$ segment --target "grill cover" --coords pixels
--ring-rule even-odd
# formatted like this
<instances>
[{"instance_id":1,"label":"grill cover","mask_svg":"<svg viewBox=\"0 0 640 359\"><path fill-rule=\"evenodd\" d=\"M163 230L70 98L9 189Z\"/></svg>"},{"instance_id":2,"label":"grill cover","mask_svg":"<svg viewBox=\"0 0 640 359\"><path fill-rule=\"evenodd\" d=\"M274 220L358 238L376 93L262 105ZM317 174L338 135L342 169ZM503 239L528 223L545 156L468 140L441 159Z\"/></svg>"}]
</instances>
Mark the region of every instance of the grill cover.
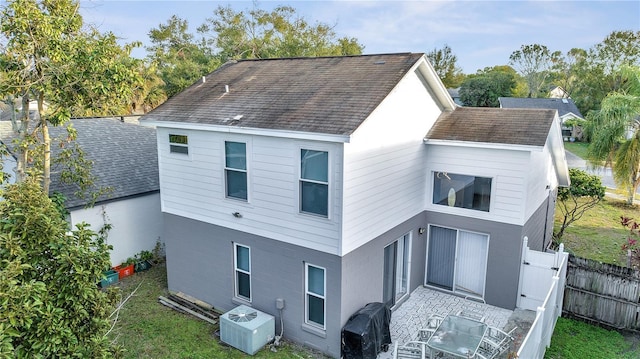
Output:
<instances>
[{"instance_id":1,"label":"grill cover","mask_svg":"<svg viewBox=\"0 0 640 359\"><path fill-rule=\"evenodd\" d=\"M344 359L365 359L370 358L375 359L380 351L387 351L391 340L389 326L391 318L391 311L384 303L374 302L366 305L351 316L345 325L342 330L342 355Z\"/></svg>"}]
</instances>

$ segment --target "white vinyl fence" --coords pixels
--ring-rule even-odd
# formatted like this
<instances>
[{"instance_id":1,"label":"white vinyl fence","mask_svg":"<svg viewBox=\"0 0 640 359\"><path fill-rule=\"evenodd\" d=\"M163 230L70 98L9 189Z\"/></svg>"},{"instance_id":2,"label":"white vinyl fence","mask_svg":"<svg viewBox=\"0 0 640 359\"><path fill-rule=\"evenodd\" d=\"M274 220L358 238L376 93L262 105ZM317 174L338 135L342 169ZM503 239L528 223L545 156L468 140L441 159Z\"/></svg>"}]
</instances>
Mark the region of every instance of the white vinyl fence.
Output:
<instances>
[{"instance_id":1,"label":"white vinyl fence","mask_svg":"<svg viewBox=\"0 0 640 359\"><path fill-rule=\"evenodd\" d=\"M523 247L521 277L521 295L518 301L518 308L536 310L536 317L528 333L517 352L518 358L542 359L551 340L557 319L562 313L562 307L566 277L568 254L564 252L564 247L561 243L559 250L555 253L546 253L530 250L528 246L527 238L525 236Z\"/></svg>"}]
</instances>

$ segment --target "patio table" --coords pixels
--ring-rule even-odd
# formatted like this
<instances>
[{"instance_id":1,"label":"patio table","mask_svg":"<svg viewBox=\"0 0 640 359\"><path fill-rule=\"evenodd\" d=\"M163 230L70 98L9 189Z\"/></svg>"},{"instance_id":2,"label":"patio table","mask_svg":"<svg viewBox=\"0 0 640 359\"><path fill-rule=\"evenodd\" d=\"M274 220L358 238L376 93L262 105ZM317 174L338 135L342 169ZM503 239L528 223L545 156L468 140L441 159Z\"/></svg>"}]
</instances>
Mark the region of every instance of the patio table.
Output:
<instances>
[{"instance_id":1,"label":"patio table","mask_svg":"<svg viewBox=\"0 0 640 359\"><path fill-rule=\"evenodd\" d=\"M440 325L426 343L432 353L432 358L434 352L442 352L458 358L474 358L488 327L486 323L468 318L454 315L447 315Z\"/></svg>"}]
</instances>

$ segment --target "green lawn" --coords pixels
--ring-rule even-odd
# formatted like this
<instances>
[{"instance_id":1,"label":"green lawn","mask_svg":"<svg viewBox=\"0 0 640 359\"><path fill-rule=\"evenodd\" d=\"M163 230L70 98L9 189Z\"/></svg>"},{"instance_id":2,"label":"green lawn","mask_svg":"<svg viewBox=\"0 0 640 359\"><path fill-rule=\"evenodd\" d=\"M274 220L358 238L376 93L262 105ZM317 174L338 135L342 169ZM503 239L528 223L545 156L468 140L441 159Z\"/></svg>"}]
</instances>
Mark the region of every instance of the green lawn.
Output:
<instances>
[{"instance_id":1,"label":"green lawn","mask_svg":"<svg viewBox=\"0 0 640 359\"><path fill-rule=\"evenodd\" d=\"M566 150L572 153L581 158L586 159L587 157L587 149L589 144L586 142L564 142L564 146Z\"/></svg>"},{"instance_id":2,"label":"green lawn","mask_svg":"<svg viewBox=\"0 0 640 359\"><path fill-rule=\"evenodd\" d=\"M545 354L545 359L629 359L640 358L640 351L635 341L627 339L617 331L612 331L608 330L571 319L559 318L551 341L551 345L547 350Z\"/></svg>"},{"instance_id":3,"label":"green lawn","mask_svg":"<svg viewBox=\"0 0 640 359\"><path fill-rule=\"evenodd\" d=\"M121 289L123 297L130 293L141 283L135 295L128 300L120 312L116 326L110 336L126 349L124 358L137 359L153 358L172 359L249 358L322 358L323 356L300 347L286 343L273 352L268 348L264 348L253 356L246 355L240 351L221 344L215 335L218 325L212 325L189 315L179 313L162 305L158 301L158 297L167 295L166 269L164 265L158 265L145 272L137 273L130 277L125 278L118 285Z\"/></svg>"}]
</instances>

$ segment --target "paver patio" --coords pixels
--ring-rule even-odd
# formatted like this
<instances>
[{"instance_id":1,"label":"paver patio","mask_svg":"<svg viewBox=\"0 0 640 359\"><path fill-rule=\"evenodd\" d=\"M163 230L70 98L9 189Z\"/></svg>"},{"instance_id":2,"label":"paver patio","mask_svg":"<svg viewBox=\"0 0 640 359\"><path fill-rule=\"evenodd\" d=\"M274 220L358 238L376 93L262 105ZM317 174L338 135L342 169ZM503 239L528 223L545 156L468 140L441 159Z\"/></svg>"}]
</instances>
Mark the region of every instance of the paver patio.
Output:
<instances>
[{"instance_id":1,"label":"paver patio","mask_svg":"<svg viewBox=\"0 0 640 359\"><path fill-rule=\"evenodd\" d=\"M444 316L450 313L454 314L459 311L464 309L482 313L485 317L485 321L488 325L508 330L514 327L508 322L514 312L509 310L489 305L483 303L431 289L423 287L418 287L410 296L406 301L393 311L391 319L390 327L392 342L387 352L382 352L378 355L378 359L388 359L392 358L393 352L393 347L396 342L401 344L414 339L419 328L424 328L429 315L434 314ZM506 328L509 323L510 328Z\"/></svg>"}]
</instances>

